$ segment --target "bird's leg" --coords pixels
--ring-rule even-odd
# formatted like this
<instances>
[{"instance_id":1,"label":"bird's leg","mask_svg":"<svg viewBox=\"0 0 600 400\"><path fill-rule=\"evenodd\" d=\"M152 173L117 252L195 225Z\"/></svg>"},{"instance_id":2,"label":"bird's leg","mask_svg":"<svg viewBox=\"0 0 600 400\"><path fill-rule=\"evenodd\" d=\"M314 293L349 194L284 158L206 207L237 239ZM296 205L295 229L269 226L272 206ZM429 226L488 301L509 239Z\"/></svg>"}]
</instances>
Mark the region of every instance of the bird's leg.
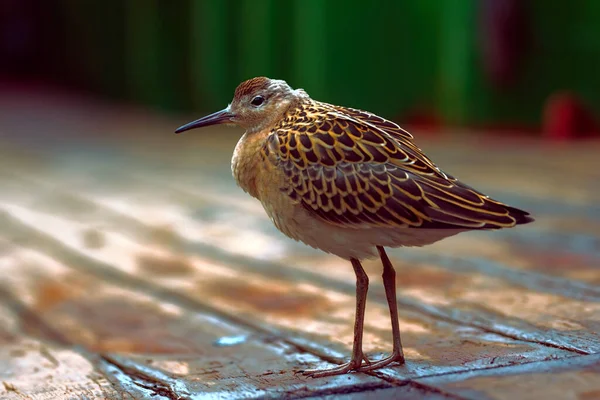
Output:
<instances>
[{"instance_id":1,"label":"bird's leg","mask_svg":"<svg viewBox=\"0 0 600 400\"><path fill-rule=\"evenodd\" d=\"M388 304L391 318L393 341L393 350L391 355L381 360L365 366L358 370L362 372L382 368L393 362L398 362L403 365L405 361L401 341L399 326L399 322L396 295L396 274L394 268L383 247L377 246L383 265L383 273L382 275Z\"/></svg>"},{"instance_id":2,"label":"bird's leg","mask_svg":"<svg viewBox=\"0 0 600 400\"><path fill-rule=\"evenodd\" d=\"M330 369L318 370L309 370L303 371L304 374L315 378L343 374L348 372L357 370L361 367L363 359L368 362L362 351L362 345L364 322L364 317L368 288L369 280L359 260L355 259L351 259L352 264L356 275L356 309L354 331L353 349L351 359L348 363Z\"/></svg>"}]
</instances>

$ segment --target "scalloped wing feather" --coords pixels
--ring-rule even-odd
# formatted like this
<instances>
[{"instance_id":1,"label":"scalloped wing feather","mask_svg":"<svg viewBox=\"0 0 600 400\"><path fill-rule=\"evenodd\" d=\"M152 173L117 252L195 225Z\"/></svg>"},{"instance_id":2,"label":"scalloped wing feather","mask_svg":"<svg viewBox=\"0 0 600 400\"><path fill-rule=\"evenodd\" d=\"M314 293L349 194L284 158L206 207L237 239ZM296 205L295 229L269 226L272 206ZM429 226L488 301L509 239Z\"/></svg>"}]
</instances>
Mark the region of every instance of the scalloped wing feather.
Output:
<instances>
[{"instance_id":1,"label":"scalloped wing feather","mask_svg":"<svg viewBox=\"0 0 600 400\"><path fill-rule=\"evenodd\" d=\"M412 135L394 123L367 112L311 101L300 106L273 129L262 150L264 157L285 172L286 184L281 189L294 201L322 220L338 226L353 228L367 227L410 228L492 229L509 227L532 220L527 213L494 200L441 171L412 141Z\"/></svg>"}]
</instances>

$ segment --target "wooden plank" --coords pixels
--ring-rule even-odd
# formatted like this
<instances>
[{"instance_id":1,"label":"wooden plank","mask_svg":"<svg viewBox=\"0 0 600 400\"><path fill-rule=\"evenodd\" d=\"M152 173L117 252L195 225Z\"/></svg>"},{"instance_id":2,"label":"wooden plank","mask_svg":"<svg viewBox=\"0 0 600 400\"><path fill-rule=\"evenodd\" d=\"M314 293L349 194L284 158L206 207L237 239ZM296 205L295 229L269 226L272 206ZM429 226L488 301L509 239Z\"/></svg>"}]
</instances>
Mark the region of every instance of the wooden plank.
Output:
<instances>
[{"instance_id":1,"label":"wooden plank","mask_svg":"<svg viewBox=\"0 0 600 400\"><path fill-rule=\"evenodd\" d=\"M158 242L152 248L133 242L128 243L114 234L105 232L106 245L101 249L75 249L80 238L77 224L56 218L37 215L24 218L30 221L35 220L38 227L50 226L61 231L60 240L44 235L6 215L2 219L3 232L18 241L20 237L27 237L26 245L50 255L66 264L98 275L105 279L117 280L122 284L135 285L156 296L158 286L164 301L194 305L196 309L214 310L217 315L281 338L291 344L331 362L340 362L347 354L352 341L352 323L354 307L353 286L337 284L319 279L307 280L289 270L264 270L260 272L241 269L241 264L223 264L207 255L183 257L158 251ZM510 339L473 328L464 329L459 325L436 320L419 312L403 309L401 320L404 332L406 354L411 361L406 367L390 372L390 376L403 380L409 377L486 367L490 361L510 364L523 357L530 359L541 359L566 356L568 352ZM381 353L389 347L389 332L381 327L389 325L386 305L379 294L379 301L368 306L365 342L367 351ZM117 259L115 246L120 247ZM51 224L44 218L52 218Z\"/></svg>"},{"instance_id":2,"label":"wooden plank","mask_svg":"<svg viewBox=\"0 0 600 400\"><path fill-rule=\"evenodd\" d=\"M8 277L2 285L3 291L11 293L2 299L2 304L20 303L13 307L38 320L31 334L39 340L58 341L68 349L76 346L94 367L107 375L120 391L144 398L151 395L158 395L169 398L188 397L194 394L211 393L217 397L226 395L241 398L290 393L300 389L307 393L318 393L339 390L355 391L390 387L389 383L365 374L316 380L297 374L298 370L320 361L317 357L280 340L276 336L237 325L217 315L169 303L140 291L125 289L126 282L109 283L97 277L66 266L46 254L21 247L9 247L1 269ZM27 380L8 384L20 388L21 393L34 396L39 388L33 387L28 379L38 379L38 375L21 371ZM73 363L73 350L64 358ZM11 361L7 355L1 362ZM70 371L60 371L66 375Z\"/></svg>"},{"instance_id":3,"label":"wooden plank","mask_svg":"<svg viewBox=\"0 0 600 400\"><path fill-rule=\"evenodd\" d=\"M70 348L60 333L41 325L34 315L28 312L19 301L12 296L3 283L0 287L0 383L0 399L50 399L63 398L116 399L131 398L128 394L119 390L101 373L97 371L92 362Z\"/></svg>"},{"instance_id":4,"label":"wooden plank","mask_svg":"<svg viewBox=\"0 0 600 400\"><path fill-rule=\"evenodd\" d=\"M517 398L525 400L546 399L571 399L592 400L600 397L600 354L582 356L546 362L535 362L507 368L496 368L472 373L425 378L417 381L437 388L446 393L453 394L468 399L487 400L485 399L508 400Z\"/></svg>"},{"instance_id":5,"label":"wooden plank","mask_svg":"<svg viewBox=\"0 0 600 400\"><path fill-rule=\"evenodd\" d=\"M59 348L33 340L23 340L0 349L0 399L54 399L61 398L114 399L124 399L132 398L128 393L116 389L108 379L94 370L93 364L76 352Z\"/></svg>"}]
</instances>

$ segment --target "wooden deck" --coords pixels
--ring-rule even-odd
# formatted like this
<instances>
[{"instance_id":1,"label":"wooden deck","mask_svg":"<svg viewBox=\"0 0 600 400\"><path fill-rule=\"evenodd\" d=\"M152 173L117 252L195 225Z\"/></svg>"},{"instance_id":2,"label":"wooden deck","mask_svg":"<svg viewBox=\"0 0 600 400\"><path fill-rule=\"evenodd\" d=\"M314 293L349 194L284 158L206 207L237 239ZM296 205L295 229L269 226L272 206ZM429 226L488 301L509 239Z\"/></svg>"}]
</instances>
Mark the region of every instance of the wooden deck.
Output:
<instances>
[{"instance_id":1,"label":"wooden deck","mask_svg":"<svg viewBox=\"0 0 600 400\"><path fill-rule=\"evenodd\" d=\"M306 378L296 371L343 362L350 354L354 313L354 274L348 263L293 242L276 231L257 202L238 189L230 175L229 160L240 130L224 128L175 136L171 131L183 121L133 108L116 107L75 97L4 90L0 96L0 379L1 399L130 399L300 398L305 397L349 398L506 399L599 399L600 387L600 141L555 146L533 140L453 134L417 136L417 141L443 168L497 198L531 211L538 221L518 229L463 234L422 249L400 249L389 252L398 272L399 308L407 365L374 372L319 379ZM365 349L374 359L391 350L390 324L377 260L364 265L371 278L365 337Z\"/></svg>"}]
</instances>

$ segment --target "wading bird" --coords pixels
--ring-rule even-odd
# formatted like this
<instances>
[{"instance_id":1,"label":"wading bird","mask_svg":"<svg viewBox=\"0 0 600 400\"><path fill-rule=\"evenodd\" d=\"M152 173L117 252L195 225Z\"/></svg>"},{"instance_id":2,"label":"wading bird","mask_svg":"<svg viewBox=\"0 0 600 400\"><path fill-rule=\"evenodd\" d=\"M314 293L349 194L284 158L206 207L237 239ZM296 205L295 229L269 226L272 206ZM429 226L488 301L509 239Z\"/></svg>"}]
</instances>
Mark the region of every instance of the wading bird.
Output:
<instances>
[{"instance_id":1,"label":"wading bird","mask_svg":"<svg viewBox=\"0 0 600 400\"><path fill-rule=\"evenodd\" d=\"M259 200L277 228L291 238L350 261L356 274L356 310L352 356L348 363L331 369L305 371L309 376L317 377L378 369L395 362L405 363L400 334L396 296L395 271L383 247L424 246L464 231L507 228L533 221L528 213L490 198L439 169L413 142L413 136L395 123L365 111L315 101L302 89L292 89L285 81L259 77L241 83L235 91L233 101L224 109L178 128L176 133L217 124L235 124L246 130L235 148L232 160L233 176L242 189ZM393 349L390 356L370 363L361 350L368 280L360 260L378 255L383 263L383 281L391 318Z\"/></svg>"}]
</instances>

